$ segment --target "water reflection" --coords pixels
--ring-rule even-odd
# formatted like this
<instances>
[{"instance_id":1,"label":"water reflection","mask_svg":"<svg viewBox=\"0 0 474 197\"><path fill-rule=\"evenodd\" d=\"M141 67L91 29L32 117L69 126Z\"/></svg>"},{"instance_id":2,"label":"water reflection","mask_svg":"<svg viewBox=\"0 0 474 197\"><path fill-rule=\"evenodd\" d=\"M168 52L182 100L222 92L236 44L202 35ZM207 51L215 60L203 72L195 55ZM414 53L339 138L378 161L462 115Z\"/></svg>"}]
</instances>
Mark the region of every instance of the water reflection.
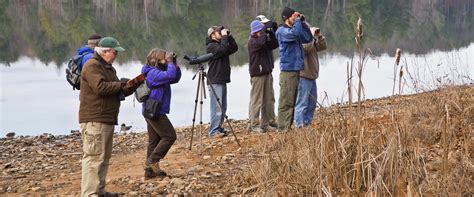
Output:
<instances>
[{"instance_id":1,"label":"water reflection","mask_svg":"<svg viewBox=\"0 0 474 197\"><path fill-rule=\"evenodd\" d=\"M73 54L76 48L85 42L88 35L95 32L116 37L129 50L120 58L122 62L143 60L148 50L157 46L178 51L181 56L185 54L202 55L205 51L204 40L206 29L211 25L222 24L230 27L241 49L233 57L233 65L243 65L248 61L246 46L249 30L249 22L258 14L264 14L280 23L281 10L285 5L289 5L307 16L308 20L314 25L320 26L330 45L328 52L351 56L354 46L354 30L353 26L359 15L364 19L366 42L377 54L387 53L392 54L397 47L414 54L425 54L433 50L447 51L468 46L474 39L473 10L474 2L470 0L446 1L442 0L424 1L401 0L397 1L380 1L376 0L360 1L335 0L329 1L304 0L296 1L287 0L249 1L230 0L226 1L215 0L157 1L146 0L140 1L127 1L105 0L82 1L74 0L64 1L46 0L42 1L30 0L0 1L0 44L2 48L0 55L0 61L7 65L17 61L22 56L36 57L45 64L55 63L59 67Z\"/></svg>"},{"instance_id":2,"label":"water reflection","mask_svg":"<svg viewBox=\"0 0 474 197\"><path fill-rule=\"evenodd\" d=\"M79 98L78 91L73 91L70 85L64 81L65 76L62 71L50 66L46 67L39 60L22 57L19 61L12 63L11 67L0 67L1 79L0 84L2 88L0 101L1 117L0 136L11 130L23 135L39 134L46 132L57 134L67 134L70 130L79 128L78 119ZM405 80L404 93L410 93L432 89L441 84L452 83L472 83L474 69L472 64L474 52L474 43L470 46L449 52L436 51L426 55L403 54L404 59L401 63L407 66L411 75L421 80L413 82L407 74ZM319 101L326 105L347 100L345 93L346 87L346 64L350 59L341 55L325 55L321 60L321 69L318 84ZM192 120L196 82L191 79L195 72L188 69L183 71L181 82L173 86L173 91L170 118L172 123L177 126L191 125ZM391 95L393 81L392 77L394 58L384 54L376 61L369 61L364 74L365 98L376 98ZM232 82L228 85L228 114L231 119L247 119L250 87L250 79L246 65L233 68L231 78ZM144 131L146 125L141 114L141 105L132 99L132 97L128 97L121 105L119 119L119 124L123 123L133 126L131 130ZM141 63L135 61L117 66L118 77L132 77L139 73L141 68ZM203 110L203 120L206 124L209 120L209 100L205 100ZM278 80L280 75L277 68L273 74L274 78L275 97L278 98L279 92ZM17 79L21 73L21 80Z\"/></svg>"},{"instance_id":3,"label":"water reflection","mask_svg":"<svg viewBox=\"0 0 474 197\"><path fill-rule=\"evenodd\" d=\"M65 79L63 66L79 46L85 42L89 34L96 32L118 38L127 51L121 54L116 66L119 77L132 77L139 73L142 61L149 50L155 47L173 49L180 55L201 55L205 53L204 37L209 26L219 24L229 26L239 45L239 51L231 57L233 67L228 96L228 116L233 119L247 119L250 82L247 67L248 57L246 49L250 21L259 13L279 21L282 6L289 5L305 14L312 24L320 26L327 39L329 49L322 54L320 77L317 82L320 101L327 95L324 104L340 102L345 98L346 66L354 51L354 35L353 26L359 15L364 19L365 46L372 48L379 58L379 62L369 61L364 79L367 99L386 96L392 93L393 57L396 48L401 48L408 69L419 81L415 84L407 74L405 93L431 89L442 83L472 83L474 49L473 0L445 1L441 0L423 1L380 1L376 0L358 1L336 0L327 1L305 0L293 1L289 0L245 1L234 0L138 1L95 0L88 1L19 0L15 1L0 1L0 85L0 137L10 130L22 135L33 135L48 132L56 134L66 134L73 129L78 129L79 92L72 89ZM190 125L192 120L196 82L191 80L196 67L187 66L180 83L173 86L173 96L170 118L173 124L180 126ZM140 114L141 105L129 97L122 104L118 122L133 126L132 130L145 131L145 122ZM278 98L278 68L273 72L275 90ZM203 108L204 122L208 122L208 99Z\"/></svg>"}]
</instances>

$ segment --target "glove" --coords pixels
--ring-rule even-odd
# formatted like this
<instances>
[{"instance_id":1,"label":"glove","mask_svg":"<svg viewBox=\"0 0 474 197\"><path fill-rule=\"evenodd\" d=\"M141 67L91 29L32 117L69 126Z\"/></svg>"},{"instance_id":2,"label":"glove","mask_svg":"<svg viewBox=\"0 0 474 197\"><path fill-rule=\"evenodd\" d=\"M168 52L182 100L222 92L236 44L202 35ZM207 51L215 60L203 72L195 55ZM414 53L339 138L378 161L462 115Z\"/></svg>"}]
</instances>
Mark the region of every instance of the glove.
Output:
<instances>
[{"instance_id":1,"label":"glove","mask_svg":"<svg viewBox=\"0 0 474 197\"><path fill-rule=\"evenodd\" d=\"M127 82L131 79L125 78L121 78L120 81L122 84L122 86L127 85Z\"/></svg>"},{"instance_id":2,"label":"glove","mask_svg":"<svg viewBox=\"0 0 474 197\"><path fill-rule=\"evenodd\" d=\"M125 96L123 92L120 92L118 96L118 97L120 101L124 101L125 100Z\"/></svg>"},{"instance_id":3,"label":"glove","mask_svg":"<svg viewBox=\"0 0 474 197\"><path fill-rule=\"evenodd\" d=\"M125 97L125 95L127 95L127 96L135 91L140 85L139 83L135 84L136 85L131 86L126 83L125 82L125 86L124 83L122 83L122 89L121 87L122 91L119 93L119 97L121 101L123 96L123 101Z\"/></svg>"},{"instance_id":4,"label":"glove","mask_svg":"<svg viewBox=\"0 0 474 197\"><path fill-rule=\"evenodd\" d=\"M131 80L127 78L121 78L120 81L122 85L122 89L129 89L134 91L134 89L135 89L142 83L136 83L136 84L132 86L128 84L129 83L127 82Z\"/></svg>"},{"instance_id":5,"label":"glove","mask_svg":"<svg viewBox=\"0 0 474 197\"><path fill-rule=\"evenodd\" d=\"M221 34L222 36L229 35L230 35L230 33L229 29L225 28L221 30Z\"/></svg>"}]
</instances>

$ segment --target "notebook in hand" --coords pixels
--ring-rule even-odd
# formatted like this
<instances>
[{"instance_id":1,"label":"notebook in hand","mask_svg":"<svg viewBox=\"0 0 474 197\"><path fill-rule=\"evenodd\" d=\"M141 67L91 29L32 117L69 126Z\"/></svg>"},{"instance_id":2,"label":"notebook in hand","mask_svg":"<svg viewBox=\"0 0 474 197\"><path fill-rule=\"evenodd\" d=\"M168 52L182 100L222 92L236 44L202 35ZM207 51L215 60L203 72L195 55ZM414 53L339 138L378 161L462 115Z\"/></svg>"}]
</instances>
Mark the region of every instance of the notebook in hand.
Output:
<instances>
[{"instance_id":1,"label":"notebook in hand","mask_svg":"<svg viewBox=\"0 0 474 197\"><path fill-rule=\"evenodd\" d=\"M144 82L145 80L145 75L143 73L139 75L134 78L129 80L127 83L129 86L135 86L140 84Z\"/></svg>"}]
</instances>

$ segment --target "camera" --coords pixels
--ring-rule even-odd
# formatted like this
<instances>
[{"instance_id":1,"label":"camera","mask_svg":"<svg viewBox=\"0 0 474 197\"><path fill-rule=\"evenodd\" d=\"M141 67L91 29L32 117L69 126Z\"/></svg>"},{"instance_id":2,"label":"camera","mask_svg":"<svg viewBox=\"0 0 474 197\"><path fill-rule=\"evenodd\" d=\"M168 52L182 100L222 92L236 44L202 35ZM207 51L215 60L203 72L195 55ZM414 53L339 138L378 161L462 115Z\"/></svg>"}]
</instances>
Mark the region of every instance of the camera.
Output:
<instances>
[{"instance_id":1,"label":"camera","mask_svg":"<svg viewBox=\"0 0 474 197\"><path fill-rule=\"evenodd\" d=\"M184 57L185 61L186 59L190 65L196 64L200 64L208 61L212 59L214 55L213 53L209 53L201 56L196 56L190 57L186 55Z\"/></svg>"}]
</instances>

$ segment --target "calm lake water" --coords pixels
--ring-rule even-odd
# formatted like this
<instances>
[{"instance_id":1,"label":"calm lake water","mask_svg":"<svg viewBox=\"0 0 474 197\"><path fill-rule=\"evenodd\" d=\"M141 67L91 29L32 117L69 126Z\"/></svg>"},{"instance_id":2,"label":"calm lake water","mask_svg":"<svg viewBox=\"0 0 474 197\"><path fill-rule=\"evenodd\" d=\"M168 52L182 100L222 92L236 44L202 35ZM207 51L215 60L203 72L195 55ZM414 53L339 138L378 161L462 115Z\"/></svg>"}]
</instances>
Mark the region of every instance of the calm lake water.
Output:
<instances>
[{"instance_id":1,"label":"calm lake water","mask_svg":"<svg viewBox=\"0 0 474 197\"><path fill-rule=\"evenodd\" d=\"M64 65L78 47L84 43L88 35L95 32L116 37L127 50L119 56L114 66L117 70L118 76L132 78L139 73L146 54L153 46L175 50L181 57L185 54L198 55L205 53L204 37L209 26L219 24L229 26L239 45L239 52L232 56L231 62L233 66L231 78L232 82L228 86L228 116L232 119L247 119L250 85L246 44L249 29L248 25L254 16L261 13L278 20L283 5L278 1L263 1L255 4L244 1L187 1L183 3L161 3L149 1L117 2L118 1L67 1L60 3L53 1L8 1L0 3L0 42L4 47L0 54L0 137L9 132L15 132L20 135L37 135L42 133L65 134L78 129L79 92L72 89L65 79ZM353 25L361 14L365 25L365 46L373 50L375 57L367 62L364 73L365 98L370 99L392 95L394 55L396 47L402 49L402 62L405 72L403 94L414 93L433 89L446 84L473 84L474 75L474 49L473 2L467 1L446 2L442 1L419 2L405 1L385 3L370 1L363 3L352 3L334 0L329 6L326 1L309 1L287 2L291 6L305 14L310 22L321 27L323 33L327 38L329 50L320 53L321 62L320 77L317 81L319 101L325 106L339 102L347 102L346 67L354 55ZM171 122L176 126L191 126L194 107L194 100L197 82L191 79L197 70L181 59L183 75L180 82L172 87ZM141 105L131 97L122 102L118 124L132 125L132 131L145 131L146 124L141 114ZM273 73L275 97L279 96L279 72L277 59ZM209 99L205 99L203 109L203 122L209 122ZM70 12L74 8L83 12Z\"/></svg>"}]
</instances>

